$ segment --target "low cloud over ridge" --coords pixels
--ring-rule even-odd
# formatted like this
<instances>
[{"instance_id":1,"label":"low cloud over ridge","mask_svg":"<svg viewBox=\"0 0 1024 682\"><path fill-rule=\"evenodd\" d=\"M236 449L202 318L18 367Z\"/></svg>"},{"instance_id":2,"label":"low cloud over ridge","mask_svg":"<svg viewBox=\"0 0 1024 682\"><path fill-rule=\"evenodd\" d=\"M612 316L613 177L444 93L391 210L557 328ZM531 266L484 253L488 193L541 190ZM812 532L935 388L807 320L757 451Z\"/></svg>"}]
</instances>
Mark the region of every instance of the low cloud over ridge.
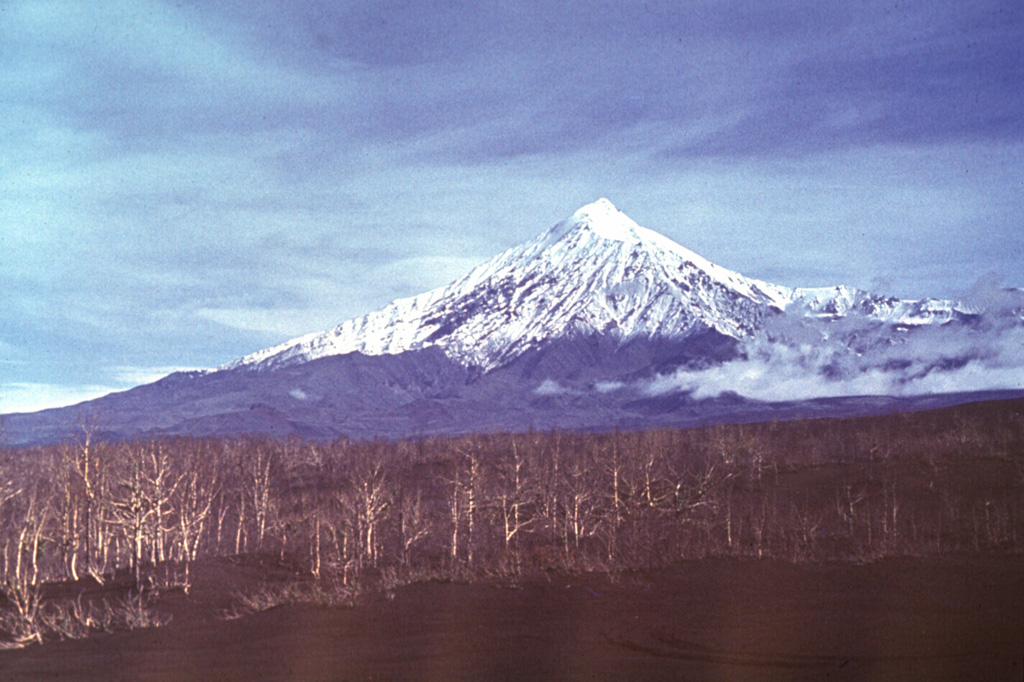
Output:
<instances>
[{"instance_id":1,"label":"low cloud over ridge","mask_svg":"<svg viewBox=\"0 0 1024 682\"><path fill-rule=\"evenodd\" d=\"M897 330L854 314L836 322L782 316L741 348L740 358L703 369L680 368L673 373L657 376L639 388L650 396L686 391L699 400L731 392L754 400L781 401L861 395L909 396L926 394L1024 388L1024 290L1001 290L977 298L987 304L976 317L965 323L952 323Z\"/></svg>"}]
</instances>

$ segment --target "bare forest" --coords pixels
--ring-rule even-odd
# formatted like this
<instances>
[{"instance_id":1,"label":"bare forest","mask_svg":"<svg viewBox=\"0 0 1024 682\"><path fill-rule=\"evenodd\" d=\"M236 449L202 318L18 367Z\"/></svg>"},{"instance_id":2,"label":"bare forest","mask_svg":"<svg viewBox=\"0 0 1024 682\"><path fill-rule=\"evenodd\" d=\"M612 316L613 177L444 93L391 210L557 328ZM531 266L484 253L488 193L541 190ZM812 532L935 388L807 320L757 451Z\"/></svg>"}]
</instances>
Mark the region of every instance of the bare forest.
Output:
<instances>
[{"instance_id":1,"label":"bare forest","mask_svg":"<svg viewBox=\"0 0 1024 682\"><path fill-rule=\"evenodd\" d=\"M78 438L57 446L0 451L0 638L9 646L83 636L93 632L161 624L161 595L190 591L195 564L217 557L247 557L285 569L293 578L282 586L238 594L238 615L289 600L349 603L363 594L421 581L515 580L535 572L620 574L669 566L688 559L733 556L802 562L871 561L881 558L1021 552L1024 546L1024 402L1018 400L857 420L816 420L642 432L496 434L390 442L305 442L250 438L186 439L106 442L101 424L84 420ZM122 585L118 599L81 598L86 586Z\"/></svg>"}]
</instances>

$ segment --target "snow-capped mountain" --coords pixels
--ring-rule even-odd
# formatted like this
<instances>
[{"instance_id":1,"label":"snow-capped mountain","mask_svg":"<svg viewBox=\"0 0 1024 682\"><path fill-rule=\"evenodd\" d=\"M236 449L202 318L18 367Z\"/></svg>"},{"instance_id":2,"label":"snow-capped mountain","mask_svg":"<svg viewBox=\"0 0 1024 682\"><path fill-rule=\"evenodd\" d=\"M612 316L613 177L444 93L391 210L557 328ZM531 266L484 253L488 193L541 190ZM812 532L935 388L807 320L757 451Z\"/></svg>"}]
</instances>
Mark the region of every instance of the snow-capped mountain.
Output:
<instances>
[{"instance_id":1,"label":"snow-capped mountain","mask_svg":"<svg viewBox=\"0 0 1024 682\"><path fill-rule=\"evenodd\" d=\"M587 205L532 240L494 257L448 285L392 304L321 333L310 334L242 358L215 370L173 374L156 382L73 407L5 417L3 435L9 443L51 442L72 436L83 412L101 414L106 436L263 434L312 438L395 437L494 430L635 428L792 417L868 414L1024 393L1021 349L1024 345L1024 292L1009 289L990 296L998 309L995 313L941 300L905 301L847 287L791 288L749 278L714 264L657 233L639 226L604 199Z\"/></svg>"},{"instance_id":2,"label":"snow-capped mountain","mask_svg":"<svg viewBox=\"0 0 1024 682\"><path fill-rule=\"evenodd\" d=\"M637 338L676 340L710 330L735 339L744 340L762 328L766 317L789 310L809 317L832 319L855 313L879 321L910 326L944 321L968 312L945 300L906 301L878 296L847 287L795 289L748 278L713 263L661 235L635 223L605 198L583 207L536 238L492 258L449 285L390 305L321 333L310 334L239 359L225 368L270 368L355 352L370 355L394 354L435 347L463 366L489 371L534 348L558 339L599 335L623 344Z\"/></svg>"}]
</instances>

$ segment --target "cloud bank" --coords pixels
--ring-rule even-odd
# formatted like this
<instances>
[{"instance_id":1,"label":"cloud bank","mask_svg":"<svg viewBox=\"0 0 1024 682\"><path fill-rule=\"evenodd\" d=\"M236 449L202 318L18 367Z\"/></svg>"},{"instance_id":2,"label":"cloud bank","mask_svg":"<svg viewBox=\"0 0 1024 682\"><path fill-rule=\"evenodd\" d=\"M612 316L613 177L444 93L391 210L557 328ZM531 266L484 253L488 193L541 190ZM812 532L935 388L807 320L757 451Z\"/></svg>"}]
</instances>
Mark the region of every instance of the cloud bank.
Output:
<instances>
[{"instance_id":1,"label":"cloud bank","mask_svg":"<svg viewBox=\"0 0 1024 682\"><path fill-rule=\"evenodd\" d=\"M955 322L900 330L855 315L836 322L782 318L744 345L739 358L716 366L695 370L682 368L644 383L639 390L650 396L685 391L700 400L730 393L761 401L786 401L831 397L877 395L902 396L1004 389L1024 391L1024 292L1019 291L987 296L989 302L1001 302L964 323Z\"/></svg>"}]
</instances>

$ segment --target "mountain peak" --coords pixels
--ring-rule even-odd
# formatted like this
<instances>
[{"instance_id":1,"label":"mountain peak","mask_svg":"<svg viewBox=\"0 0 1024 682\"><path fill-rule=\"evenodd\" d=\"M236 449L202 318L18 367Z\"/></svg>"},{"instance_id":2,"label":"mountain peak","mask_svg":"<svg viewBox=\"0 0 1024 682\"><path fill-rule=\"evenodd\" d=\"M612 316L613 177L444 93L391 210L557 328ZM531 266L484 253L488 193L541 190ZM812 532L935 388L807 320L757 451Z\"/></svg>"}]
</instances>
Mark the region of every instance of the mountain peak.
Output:
<instances>
[{"instance_id":1,"label":"mountain peak","mask_svg":"<svg viewBox=\"0 0 1024 682\"><path fill-rule=\"evenodd\" d=\"M577 210L573 215L573 219L582 222L600 221L602 220L615 219L619 216L625 216L614 205L611 201L606 198L600 198L595 201L584 206Z\"/></svg>"},{"instance_id":2,"label":"mountain peak","mask_svg":"<svg viewBox=\"0 0 1024 682\"><path fill-rule=\"evenodd\" d=\"M605 198L601 198L580 208L567 219L552 228L552 236L559 238L565 235L578 230L590 230L598 236L610 240L628 242L635 242L640 240L639 225L615 207L613 203Z\"/></svg>"}]
</instances>

